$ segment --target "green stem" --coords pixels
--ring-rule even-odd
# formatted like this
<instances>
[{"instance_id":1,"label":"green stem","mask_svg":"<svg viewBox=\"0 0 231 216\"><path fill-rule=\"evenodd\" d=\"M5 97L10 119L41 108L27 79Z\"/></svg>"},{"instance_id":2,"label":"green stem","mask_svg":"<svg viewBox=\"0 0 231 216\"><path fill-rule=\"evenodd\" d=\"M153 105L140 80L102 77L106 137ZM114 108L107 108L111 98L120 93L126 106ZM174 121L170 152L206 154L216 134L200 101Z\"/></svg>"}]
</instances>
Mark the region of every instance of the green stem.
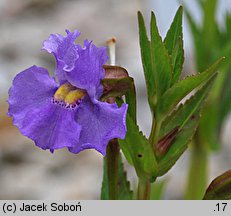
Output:
<instances>
[{"instance_id":1,"label":"green stem","mask_svg":"<svg viewBox=\"0 0 231 216\"><path fill-rule=\"evenodd\" d=\"M143 180L139 179L138 187L138 191L137 198L139 200L150 200L151 188L151 183L149 181L145 180Z\"/></svg>"},{"instance_id":2,"label":"green stem","mask_svg":"<svg viewBox=\"0 0 231 216\"><path fill-rule=\"evenodd\" d=\"M198 131L197 131L194 137L194 139L192 145L192 149L190 162L190 166L187 185L185 198L191 200L198 200L202 199L206 189L207 183L207 178L208 168L207 164L208 160L208 152L204 142L202 141L200 136L199 135Z\"/></svg>"},{"instance_id":3,"label":"green stem","mask_svg":"<svg viewBox=\"0 0 231 216\"><path fill-rule=\"evenodd\" d=\"M110 141L107 147L106 159L107 163L108 184L109 190L109 199L112 200L117 200L118 198L118 168L120 147L119 148L118 140L116 139L114 139Z\"/></svg>"}]
</instances>

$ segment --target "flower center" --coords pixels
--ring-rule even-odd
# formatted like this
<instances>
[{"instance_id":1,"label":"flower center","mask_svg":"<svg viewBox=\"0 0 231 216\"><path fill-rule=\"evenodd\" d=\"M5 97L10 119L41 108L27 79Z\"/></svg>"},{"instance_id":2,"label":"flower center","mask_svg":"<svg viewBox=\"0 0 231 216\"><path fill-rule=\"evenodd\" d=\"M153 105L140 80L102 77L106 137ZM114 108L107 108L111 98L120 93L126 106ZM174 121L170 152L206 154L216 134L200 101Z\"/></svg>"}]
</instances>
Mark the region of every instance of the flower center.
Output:
<instances>
[{"instance_id":1,"label":"flower center","mask_svg":"<svg viewBox=\"0 0 231 216\"><path fill-rule=\"evenodd\" d=\"M68 108L73 109L77 107L79 105L86 94L86 93L84 90L76 88L69 83L67 82L59 87L57 91L55 93L53 99L52 97L52 102L65 108Z\"/></svg>"}]
</instances>

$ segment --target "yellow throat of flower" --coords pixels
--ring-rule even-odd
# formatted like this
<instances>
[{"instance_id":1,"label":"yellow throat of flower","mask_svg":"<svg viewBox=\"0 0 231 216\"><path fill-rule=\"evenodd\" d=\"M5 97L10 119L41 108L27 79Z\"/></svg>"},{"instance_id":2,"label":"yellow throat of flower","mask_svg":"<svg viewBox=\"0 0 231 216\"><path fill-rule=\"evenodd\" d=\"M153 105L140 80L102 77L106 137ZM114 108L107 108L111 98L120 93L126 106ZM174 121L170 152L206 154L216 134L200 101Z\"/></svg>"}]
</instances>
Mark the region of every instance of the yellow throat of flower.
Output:
<instances>
[{"instance_id":1,"label":"yellow throat of flower","mask_svg":"<svg viewBox=\"0 0 231 216\"><path fill-rule=\"evenodd\" d=\"M78 89L70 84L71 83L64 83L66 84L62 84L55 93L54 95L54 99L58 101L62 101L65 102L66 105L74 104L76 103L83 98L86 94L86 92L84 90Z\"/></svg>"}]
</instances>

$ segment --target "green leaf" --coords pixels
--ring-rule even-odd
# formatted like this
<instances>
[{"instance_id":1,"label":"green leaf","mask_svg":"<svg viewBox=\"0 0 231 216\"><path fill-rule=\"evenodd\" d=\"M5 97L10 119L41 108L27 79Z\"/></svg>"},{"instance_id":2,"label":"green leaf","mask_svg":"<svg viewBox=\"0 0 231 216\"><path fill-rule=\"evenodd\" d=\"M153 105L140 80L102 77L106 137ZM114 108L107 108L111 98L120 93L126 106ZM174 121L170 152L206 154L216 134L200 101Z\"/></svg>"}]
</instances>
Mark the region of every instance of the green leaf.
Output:
<instances>
[{"instance_id":1,"label":"green leaf","mask_svg":"<svg viewBox=\"0 0 231 216\"><path fill-rule=\"evenodd\" d=\"M153 109L154 105L154 100L156 92L155 85L154 75L151 63L151 51L150 42L148 38L146 29L143 16L142 16L141 12L138 12L138 16L139 32L139 36L141 55L142 61L145 78L147 89L148 96L148 100L151 110Z\"/></svg>"},{"instance_id":2,"label":"green leaf","mask_svg":"<svg viewBox=\"0 0 231 216\"><path fill-rule=\"evenodd\" d=\"M159 169L158 177L159 176L161 176L165 174L165 173L169 171L179 158L184 152L187 149L188 145L192 138L198 125L199 117L198 113L196 114L194 114L193 118L190 119L183 128L173 142L168 151L161 159L158 163Z\"/></svg>"},{"instance_id":3,"label":"green leaf","mask_svg":"<svg viewBox=\"0 0 231 216\"><path fill-rule=\"evenodd\" d=\"M206 200L230 200L231 198L231 170L227 171L221 175L215 178L211 183L206 191L206 192L203 199Z\"/></svg>"},{"instance_id":4,"label":"green leaf","mask_svg":"<svg viewBox=\"0 0 231 216\"><path fill-rule=\"evenodd\" d=\"M205 71L201 73L199 73L193 76L188 77L172 86L171 88L166 91L162 98L157 107L157 118L160 119L164 119L174 108L178 103L194 89L210 79L216 72L216 70L219 65L223 60L225 58L221 58L216 62L208 69Z\"/></svg>"},{"instance_id":5,"label":"green leaf","mask_svg":"<svg viewBox=\"0 0 231 216\"><path fill-rule=\"evenodd\" d=\"M125 155L127 154L131 155L129 156L132 160L132 164L134 165L137 175L140 179L143 179L148 180L152 182L155 180L157 173L157 163L154 155L153 150L147 139L144 136L139 130L138 126L134 123L133 119L131 118L129 114L127 114L127 131L126 136L124 140L119 140L120 145Z\"/></svg>"},{"instance_id":6,"label":"green leaf","mask_svg":"<svg viewBox=\"0 0 231 216\"><path fill-rule=\"evenodd\" d=\"M173 66L173 75L172 79L171 86L177 82L178 81L181 74L182 68L183 68L184 58L183 40L183 35L182 37L179 37L176 45L174 49L171 57Z\"/></svg>"},{"instance_id":7,"label":"green leaf","mask_svg":"<svg viewBox=\"0 0 231 216\"><path fill-rule=\"evenodd\" d=\"M119 157L119 162L118 167L119 165L118 172L118 200L132 200L133 198L133 193L130 188L130 184L128 180L127 182L126 172L124 171L123 162L122 164L121 154ZM104 158L104 170L103 181L101 191L101 199L104 200L109 200L109 187L108 180L107 165L106 158Z\"/></svg>"},{"instance_id":8,"label":"green leaf","mask_svg":"<svg viewBox=\"0 0 231 216\"><path fill-rule=\"evenodd\" d=\"M169 30L168 31L166 36L164 40L165 46L167 48L169 55L172 55L174 48L176 45L179 38L180 37L182 37L182 19L183 9L181 5L176 13L176 14Z\"/></svg>"},{"instance_id":9,"label":"green leaf","mask_svg":"<svg viewBox=\"0 0 231 216\"><path fill-rule=\"evenodd\" d=\"M135 124L137 123L136 116L136 92L134 82L134 81L133 79L131 85L129 89L126 93L125 96L126 102L128 105L128 110L127 112L131 117Z\"/></svg>"},{"instance_id":10,"label":"green leaf","mask_svg":"<svg viewBox=\"0 0 231 216\"><path fill-rule=\"evenodd\" d=\"M173 129L178 126L179 128L179 132L175 139L174 139L169 147L166 152L159 160L159 175L163 175L172 167L187 148L188 144L192 138L195 132L197 126L199 122L199 114L206 97L211 88L212 84L214 83L215 77L213 77L193 96L183 105L182 105L166 119L162 126L161 134L165 134L165 131L169 131Z\"/></svg>"},{"instance_id":11,"label":"green leaf","mask_svg":"<svg viewBox=\"0 0 231 216\"><path fill-rule=\"evenodd\" d=\"M179 132L179 126L174 127L171 131L166 134L160 139L158 141L156 145L155 146L155 154L158 161L165 155L171 146L173 141L178 134Z\"/></svg>"},{"instance_id":12,"label":"green leaf","mask_svg":"<svg viewBox=\"0 0 231 216\"><path fill-rule=\"evenodd\" d=\"M154 14L152 11L151 18L151 59L154 76L156 92L157 92L157 102L161 97L170 86L171 82L173 69L172 68L170 58L167 50L165 47L164 43L163 43L157 28L156 19Z\"/></svg>"},{"instance_id":13,"label":"green leaf","mask_svg":"<svg viewBox=\"0 0 231 216\"><path fill-rule=\"evenodd\" d=\"M171 57L171 62L173 66L173 73L172 84L174 84L178 80L182 70L184 59L183 41L182 24L182 18L183 10L182 6L180 6L176 14L169 30L164 41L165 47L167 48L169 56Z\"/></svg>"},{"instance_id":14,"label":"green leaf","mask_svg":"<svg viewBox=\"0 0 231 216\"><path fill-rule=\"evenodd\" d=\"M205 99L216 77L216 75L210 79L204 87L203 88L199 90L184 103L180 104L178 108L169 116L163 121L162 126L160 132L160 137L164 136L166 134L177 126L179 127L179 130L181 130L187 122L192 116L193 114L198 108Z\"/></svg>"},{"instance_id":15,"label":"green leaf","mask_svg":"<svg viewBox=\"0 0 231 216\"><path fill-rule=\"evenodd\" d=\"M136 94L134 82L132 82L131 88L127 92L125 96L126 103L127 103L128 105L127 116L128 114L131 118L134 124L137 124L136 117ZM133 161L129 152L129 149L125 147L127 146L121 145L122 150L124 154L124 155L129 163L133 166ZM121 103L122 105L122 102Z\"/></svg>"}]
</instances>

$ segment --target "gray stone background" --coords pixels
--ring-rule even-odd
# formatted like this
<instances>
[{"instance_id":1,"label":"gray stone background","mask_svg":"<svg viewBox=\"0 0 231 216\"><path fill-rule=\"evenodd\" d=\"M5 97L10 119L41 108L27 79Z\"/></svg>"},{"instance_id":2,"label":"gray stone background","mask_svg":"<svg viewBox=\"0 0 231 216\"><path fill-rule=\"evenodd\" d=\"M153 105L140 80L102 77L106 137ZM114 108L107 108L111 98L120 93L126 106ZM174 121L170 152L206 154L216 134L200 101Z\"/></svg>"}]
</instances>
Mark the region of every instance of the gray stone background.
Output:
<instances>
[{"instance_id":1,"label":"gray stone background","mask_svg":"<svg viewBox=\"0 0 231 216\"><path fill-rule=\"evenodd\" d=\"M16 127L12 126L11 120L6 116L8 91L13 78L17 73L34 64L48 68L52 72L56 66L53 57L40 50L42 42L52 33L64 34L65 29L72 30L76 28L83 33L77 42L81 42L86 38L93 40L96 45L105 45L105 41L114 35L117 39L117 64L126 68L135 79L138 98L138 121L145 134L149 135L151 123L151 116L146 99L146 92L140 57L138 37L137 17L136 16L137 10L142 10L148 22L150 10L154 10L156 14L161 33L164 37L178 7L178 1L172 0L83 0L0 0L0 199L99 199L102 176L102 156L93 150L85 151L75 156L64 149L51 154L34 146L33 142L20 134ZM164 199L182 199L184 191L188 162L188 153L187 151L168 174L168 184ZM212 156L210 163L210 180L231 167L231 137L230 133L231 121L230 117L224 127L222 150ZM185 73L194 73L191 37L185 21L184 22L184 36L186 55L186 60L184 68ZM231 0L220 0L218 17L219 22L226 10L231 10ZM194 0L183 1L189 6L198 22L201 16ZM136 184L133 168L126 165L133 188Z\"/></svg>"}]
</instances>

